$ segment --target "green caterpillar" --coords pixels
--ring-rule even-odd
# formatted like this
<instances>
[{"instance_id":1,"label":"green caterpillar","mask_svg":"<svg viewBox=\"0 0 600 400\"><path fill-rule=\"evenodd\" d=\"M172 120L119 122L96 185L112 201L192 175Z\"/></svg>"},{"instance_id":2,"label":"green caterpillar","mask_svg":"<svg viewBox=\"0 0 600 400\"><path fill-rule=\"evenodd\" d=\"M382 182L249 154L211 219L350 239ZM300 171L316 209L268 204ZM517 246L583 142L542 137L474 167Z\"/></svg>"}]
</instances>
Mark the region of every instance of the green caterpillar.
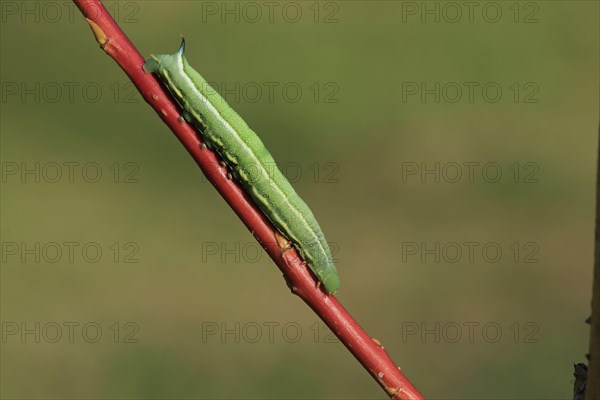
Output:
<instances>
[{"instance_id":1,"label":"green caterpillar","mask_svg":"<svg viewBox=\"0 0 600 400\"><path fill-rule=\"evenodd\" d=\"M281 233L291 241L323 285L328 293L335 293L339 287L339 279L328 244L320 227L313 214L304 201L300 198L286 178L276 166L273 158L257 135L244 121L187 61L184 55L185 42L182 38L181 45L177 53L170 55L151 55L144 64L144 71L156 74L166 86L183 110L182 116L199 131L206 146L217 153L230 170L232 175L261 210ZM260 179L256 179L257 169L260 173Z\"/></svg>"}]
</instances>

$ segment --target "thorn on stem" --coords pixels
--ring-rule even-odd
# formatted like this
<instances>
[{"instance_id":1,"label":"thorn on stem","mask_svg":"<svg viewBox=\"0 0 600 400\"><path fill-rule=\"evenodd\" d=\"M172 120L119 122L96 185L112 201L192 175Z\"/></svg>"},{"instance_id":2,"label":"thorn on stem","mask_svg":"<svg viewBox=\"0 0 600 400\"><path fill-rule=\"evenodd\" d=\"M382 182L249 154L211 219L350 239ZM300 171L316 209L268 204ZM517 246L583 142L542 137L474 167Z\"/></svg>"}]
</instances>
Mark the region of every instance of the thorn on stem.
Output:
<instances>
[{"instance_id":1,"label":"thorn on stem","mask_svg":"<svg viewBox=\"0 0 600 400\"><path fill-rule=\"evenodd\" d=\"M89 25L97 41L100 45L101 48L105 48L104 47L109 41L104 31L100 26L90 19L86 17L86 21Z\"/></svg>"},{"instance_id":2,"label":"thorn on stem","mask_svg":"<svg viewBox=\"0 0 600 400\"><path fill-rule=\"evenodd\" d=\"M285 236L284 236L277 231L275 231L275 237L277 244L280 248L282 250L282 254L286 251L292 248L291 243Z\"/></svg>"},{"instance_id":3,"label":"thorn on stem","mask_svg":"<svg viewBox=\"0 0 600 400\"><path fill-rule=\"evenodd\" d=\"M384 349L385 349L381 342L377 339L373 337L371 338L374 343L383 350Z\"/></svg>"}]
</instances>

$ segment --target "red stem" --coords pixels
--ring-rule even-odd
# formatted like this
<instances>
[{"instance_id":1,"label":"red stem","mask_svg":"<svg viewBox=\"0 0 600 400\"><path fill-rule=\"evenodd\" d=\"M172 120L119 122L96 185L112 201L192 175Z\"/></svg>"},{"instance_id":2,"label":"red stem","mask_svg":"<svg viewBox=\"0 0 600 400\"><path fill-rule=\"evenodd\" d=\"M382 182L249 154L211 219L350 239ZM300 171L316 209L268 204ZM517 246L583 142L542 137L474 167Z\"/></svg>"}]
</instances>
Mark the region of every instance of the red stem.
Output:
<instances>
[{"instance_id":1,"label":"red stem","mask_svg":"<svg viewBox=\"0 0 600 400\"><path fill-rule=\"evenodd\" d=\"M275 229L238 186L235 182L228 178L228 172L213 152L203 147L195 130L188 124L179 120L180 112L178 108L155 78L142 70L144 59L113 19L99 0L73 0L86 18L103 50L114 59L130 78L145 99L171 129L187 150L213 185L267 252L282 272L293 292L309 305L392 398L406 400L424 398L402 373L378 341L371 338L358 324L343 307L334 296L326 294L298 254L294 249L283 251L277 243Z\"/></svg>"}]
</instances>

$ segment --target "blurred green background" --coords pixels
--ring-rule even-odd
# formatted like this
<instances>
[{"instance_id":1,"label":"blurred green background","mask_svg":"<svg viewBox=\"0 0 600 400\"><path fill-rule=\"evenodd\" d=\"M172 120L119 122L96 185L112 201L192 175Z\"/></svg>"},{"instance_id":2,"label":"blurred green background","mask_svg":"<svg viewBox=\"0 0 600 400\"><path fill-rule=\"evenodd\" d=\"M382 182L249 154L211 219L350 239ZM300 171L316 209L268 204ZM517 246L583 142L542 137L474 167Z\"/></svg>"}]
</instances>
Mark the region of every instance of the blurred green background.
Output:
<instances>
[{"instance_id":1,"label":"blurred green background","mask_svg":"<svg viewBox=\"0 0 600 400\"><path fill-rule=\"evenodd\" d=\"M227 100L259 134L315 214L334 248L342 284L338 298L373 337L377 338L421 392L431 399L571 399L573 365L587 353L590 303L598 113L599 5L592 1L475 2L471 11L463 3L382 1L314 2L275 2L125 1L105 3L142 54L174 52L184 34L189 62L224 93ZM132 88L123 72L100 50L82 16L67 2L2 1L1 52L2 109L0 118L2 170L1 213L1 398L378 399L386 395L308 308L288 290L278 270L200 172L178 141Z\"/></svg>"}]
</instances>

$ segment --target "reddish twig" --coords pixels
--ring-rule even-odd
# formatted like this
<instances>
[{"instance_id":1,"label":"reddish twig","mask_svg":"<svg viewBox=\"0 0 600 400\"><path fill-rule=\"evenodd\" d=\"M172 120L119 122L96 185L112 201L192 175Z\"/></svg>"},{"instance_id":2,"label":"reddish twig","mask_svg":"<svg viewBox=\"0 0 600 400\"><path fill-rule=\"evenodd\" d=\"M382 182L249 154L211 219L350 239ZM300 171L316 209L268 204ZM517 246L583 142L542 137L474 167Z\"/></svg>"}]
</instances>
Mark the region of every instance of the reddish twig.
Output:
<instances>
[{"instance_id":1,"label":"reddish twig","mask_svg":"<svg viewBox=\"0 0 600 400\"><path fill-rule=\"evenodd\" d=\"M228 178L228 172L213 152L201 146L201 142L195 130L188 124L179 120L180 112L176 105L154 77L142 70L144 59L113 19L99 0L73 0L86 18L103 50L114 59L130 78L145 99L171 129L197 163L203 172L267 252L282 272L292 291L308 304L393 399L424 399L390 358L380 343L369 336L365 332L334 297L326 294L294 248L283 251L279 244L275 229L237 185L234 181Z\"/></svg>"}]
</instances>

